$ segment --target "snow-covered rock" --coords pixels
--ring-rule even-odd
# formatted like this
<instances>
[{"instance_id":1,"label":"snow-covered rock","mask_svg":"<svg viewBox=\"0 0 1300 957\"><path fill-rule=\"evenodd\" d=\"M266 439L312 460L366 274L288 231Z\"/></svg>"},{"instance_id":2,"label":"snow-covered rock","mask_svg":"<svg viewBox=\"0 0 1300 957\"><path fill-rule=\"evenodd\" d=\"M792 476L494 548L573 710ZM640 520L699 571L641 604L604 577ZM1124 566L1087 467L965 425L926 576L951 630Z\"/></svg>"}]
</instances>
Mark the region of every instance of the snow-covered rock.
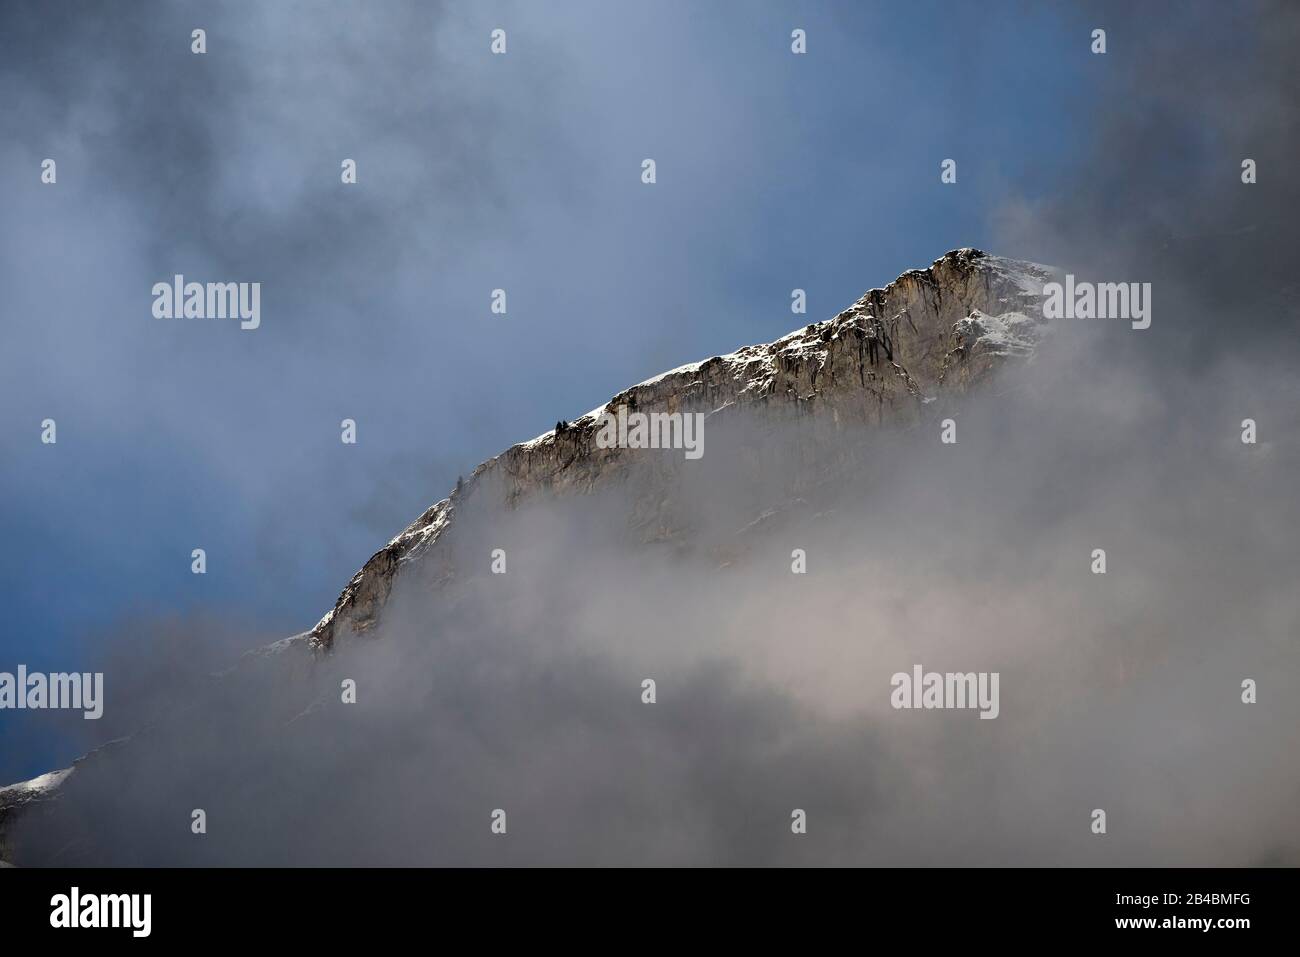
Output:
<instances>
[{"instance_id":1,"label":"snow-covered rock","mask_svg":"<svg viewBox=\"0 0 1300 957\"><path fill-rule=\"evenodd\" d=\"M596 436L599 415L623 405L642 412L694 412L712 416L742 406L773 415L810 414L838 428L856 424L905 424L921 417L924 407L942 396L952 397L983 381L1003 361L1030 357L1044 327L1041 304L1043 287L1056 273L1048 266L989 255L974 248L951 250L927 268L908 271L883 288L873 289L833 318L805 326L771 343L753 345L670 370L629 388L571 423L516 445L478 467L470 480L427 510L367 561L343 590L336 604L312 630L296 637L318 651L329 649L340 632L365 633L377 623L396 576L408 564L431 558L462 502L485 487L502 496L499 507L510 507L539 492L582 493L617 479L626 463L626 449L597 447ZM439 568L434 578L454 575L454 567Z\"/></svg>"}]
</instances>

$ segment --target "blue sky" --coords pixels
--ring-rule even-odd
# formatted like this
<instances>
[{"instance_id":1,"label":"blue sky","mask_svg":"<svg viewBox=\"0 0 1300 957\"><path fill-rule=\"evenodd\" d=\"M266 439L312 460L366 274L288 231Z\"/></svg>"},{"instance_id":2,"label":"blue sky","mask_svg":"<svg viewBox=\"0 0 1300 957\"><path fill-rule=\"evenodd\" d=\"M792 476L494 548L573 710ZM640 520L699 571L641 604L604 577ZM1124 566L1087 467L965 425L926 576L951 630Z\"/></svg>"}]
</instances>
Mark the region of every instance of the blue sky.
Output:
<instances>
[{"instance_id":1,"label":"blue sky","mask_svg":"<svg viewBox=\"0 0 1300 957\"><path fill-rule=\"evenodd\" d=\"M1006 207L1068 190L1098 113L1108 108L1103 74L1134 49L1114 35L1106 58L1088 52L1092 18L1055 5L563 3L422 5L376 4L6 4L0 19L0 72L9 102L0 119L0 464L0 575L7 584L0 669L83 670L111 655L111 643L152 621L220 620L232 650L311 627L364 559L484 459L664 369L763 340L833 314L866 291L959 245L1034 258L1036 250L998 245L997 218ZM150 287L177 272L199 281L261 281L262 328L152 318ZM76 755L44 727L4 718L0 779L34 775ZM491 28L507 29L508 54L488 54ZM790 314L793 287L808 290L808 316ZM339 184L342 158L358 160L358 184ZM340 444L339 420L357 420L359 443ZM490 291L507 289L508 315L489 313ZM42 158L58 160L58 184L40 184ZM958 160L958 184L940 184L939 162ZM58 445L39 443L42 419L58 421ZM807 30L808 54L790 54L790 30ZM207 550L207 575L190 574L190 550ZM209 53L191 54L189 33L205 27ZM658 183L639 182L643 158L656 159Z\"/></svg>"}]
</instances>

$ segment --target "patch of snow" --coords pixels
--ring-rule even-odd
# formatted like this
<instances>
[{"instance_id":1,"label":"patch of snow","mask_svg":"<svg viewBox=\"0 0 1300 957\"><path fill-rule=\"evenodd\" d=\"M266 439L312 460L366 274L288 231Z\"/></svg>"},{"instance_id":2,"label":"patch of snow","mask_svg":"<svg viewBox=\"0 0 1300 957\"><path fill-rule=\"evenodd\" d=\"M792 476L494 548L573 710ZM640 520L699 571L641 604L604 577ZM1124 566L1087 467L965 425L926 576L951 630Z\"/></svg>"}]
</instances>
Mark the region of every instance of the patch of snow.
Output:
<instances>
[{"instance_id":1,"label":"patch of snow","mask_svg":"<svg viewBox=\"0 0 1300 957\"><path fill-rule=\"evenodd\" d=\"M1008 312L993 317L976 310L971 315L955 324L954 331L969 341L971 347L979 347L982 352L1006 356L1026 355L1033 352L1037 338L1037 329L1041 322L1020 312Z\"/></svg>"},{"instance_id":2,"label":"patch of snow","mask_svg":"<svg viewBox=\"0 0 1300 957\"><path fill-rule=\"evenodd\" d=\"M1058 276L1061 272L1054 267L1030 261L1015 260L997 256L986 256L980 261L1004 278L1008 279L1018 286L1023 295L1036 298L1043 297L1043 286Z\"/></svg>"},{"instance_id":3,"label":"patch of snow","mask_svg":"<svg viewBox=\"0 0 1300 957\"><path fill-rule=\"evenodd\" d=\"M651 378L638 383L633 388L654 384L672 375L682 373L699 371L703 364L703 360L686 364L659 374Z\"/></svg>"},{"instance_id":4,"label":"patch of snow","mask_svg":"<svg viewBox=\"0 0 1300 957\"><path fill-rule=\"evenodd\" d=\"M74 772L73 767L61 770L50 772L24 782L17 783L0 789L0 795L37 794L56 789Z\"/></svg>"}]
</instances>

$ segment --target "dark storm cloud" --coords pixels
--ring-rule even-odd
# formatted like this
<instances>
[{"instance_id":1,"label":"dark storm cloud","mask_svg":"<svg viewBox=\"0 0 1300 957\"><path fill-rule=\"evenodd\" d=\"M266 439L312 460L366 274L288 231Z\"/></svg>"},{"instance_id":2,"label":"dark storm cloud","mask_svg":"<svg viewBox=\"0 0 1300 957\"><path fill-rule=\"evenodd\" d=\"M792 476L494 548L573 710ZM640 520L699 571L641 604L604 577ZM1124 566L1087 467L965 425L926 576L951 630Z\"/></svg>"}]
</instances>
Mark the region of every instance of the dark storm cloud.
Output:
<instances>
[{"instance_id":1,"label":"dark storm cloud","mask_svg":"<svg viewBox=\"0 0 1300 957\"><path fill-rule=\"evenodd\" d=\"M12 4L6 7L4 74L7 88L16 93L10 133L34 149L30 129L84 130L87 116L97 119L83 135L84 165L66 171L93 178L98 189L125 195L155 236L148 254L161 263L181 242L218 269L256 270L299 282L325 280L333 297L376 265L365 253L408 245L419 220L463 234L482 230L482 218L468 214L478 203L488 208L504 199L492 143L501 116L444 58L429 55L445 20L442 4L407 3L381 5L188 5ZM334 202L343 157L359 158L366 202ZM207 29L209 52L200 58L191 53L189 35L195 26ZM405 44L380 43L396 33L415 40ZM454 207L434 203L440 194L459 197Z\"/></svg>"},{"instance_id":2,"label":"dark storm cloud","mask_svg":"<svg viewBox=\"0 0 1300 957\"><path fill-rule=\"evenodd\" d=\"M1153 361L1183 367L1239 350L1292 348L1298 339L1297 280L1293 251L1300 240L1300 183L1291 171L1300 145L1300 116L1293 91L1300 89L1300 65L1293 53L1300 36L1300 10L1285 1L1241 4L1192 3L1161 11L1133 4L1085 4L1071 12L1081 51L1091 28L1107 30L1108 52L1091 58L1084 82L1097 96L1079 119L1085 130L1085 148L1058 172L1059 191L1044 200L1005 209L1002 252L1054 263L1103 280L1153 282L1157 317L1150 332L1131 343ZM1242 184L1242 160L1250 158L1258 164L1258 183Z\"/></svg>"}]
</instances>

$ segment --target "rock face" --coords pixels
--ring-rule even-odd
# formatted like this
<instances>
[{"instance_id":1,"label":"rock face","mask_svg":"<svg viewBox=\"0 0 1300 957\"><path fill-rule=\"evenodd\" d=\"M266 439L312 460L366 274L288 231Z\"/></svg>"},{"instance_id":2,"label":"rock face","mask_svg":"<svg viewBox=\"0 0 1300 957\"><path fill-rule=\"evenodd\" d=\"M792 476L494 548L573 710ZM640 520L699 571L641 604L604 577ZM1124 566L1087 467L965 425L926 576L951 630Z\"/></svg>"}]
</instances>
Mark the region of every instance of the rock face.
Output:
<instances>
[{"instance_id":1,"label":"rock face","mask_svg":"<svg viewBox=\"0 0 1300 957\"><path fill-rule=\"evenodd\" d=\"M706 421L743 414L756 421L797 422L797 432L821 438L850 429L911 425L946 414L1005 363L1030 358L1045 328L1041 305L1043 285L1055 276L1049 267L991 256L972 248L950 251L927 268L911 270L883 288L871 290L837 316L801 328L777 340L676 368L625 390L600 407L479 465L474 474L373 555L349 582L333 607L314 628L263 649L258 656L305 650L324 655L346 636L367 634L377 626L398 576L416 569L433 584L458 576L454 546L458 512L512 509L532 497L575 496L615 487L637 467L645 477L646 459L621 448L600 448L596 439L600 415L625 407L630 411L704 414ZM650 494L637 495L627 508L630 534L643 542L663 538L678 520L662 491L673 479L667 472L681 462L668 455L649 467ZM11 855L6 838L17 815L38 815L56 805L59 789L73 768L0 789L0 860ZM752 451L743 446L723 452L745 456ZM763 502L754 525L768 517Z\"/></svg>"},{"instance_id":2,"label":"rock face","mask_svg":"<svg viewBox=\"0 0 1300 957\"><path fill-rule=\"evenodd\" d=\"M348 584L333 607L312 630L296 637L318 652L328 650L342 633L363 634L377 623L397 575L409 564L420 563L435 581L455 574L455 567L437 547L452 527L457 509L473 495L492 494L501 499L487 506L512 507L536 493L580 494L614 481L627 470L627 450L597 446L598 416L621 406L637 412L698 413L711 417L742 409L775 418L808 416L808 428L835 429L853 425L907 424L918 421L931 405L934 412L947 408L955 396L985 380L1003 361L1030 357L1043 329L1042 286L1054 276L1050 267L988 255L965 247L948 253L927 268L910 270L883 288L873 289L833 318L806 326L774 341L682 366L631 387L575 421L513 447L476 468L471 479L428 510L368 560ZM648 539L664 523L644 514L639 518Z\"/></svg>"}]
</instances>

